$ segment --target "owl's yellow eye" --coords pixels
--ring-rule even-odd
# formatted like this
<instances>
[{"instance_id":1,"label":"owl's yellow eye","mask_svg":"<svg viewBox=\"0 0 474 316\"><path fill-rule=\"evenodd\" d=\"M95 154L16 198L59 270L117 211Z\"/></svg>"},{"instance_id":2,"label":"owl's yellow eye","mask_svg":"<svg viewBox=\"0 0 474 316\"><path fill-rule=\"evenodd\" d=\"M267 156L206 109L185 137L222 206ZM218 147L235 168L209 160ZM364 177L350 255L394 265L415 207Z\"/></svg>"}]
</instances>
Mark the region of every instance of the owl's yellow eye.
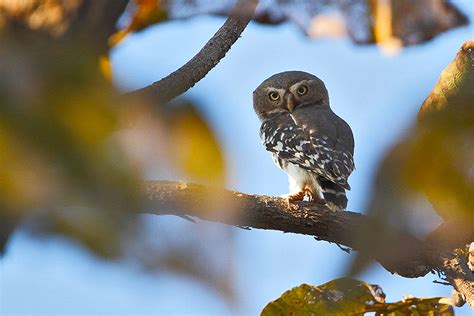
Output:
<instances>
[{"instance_id":1,"label":"owl's yellow eye","mask_svg":"<svg viewBox=\"0 0 474 316\"><path fill-rule=\"evenodd\" d=\"M306 85L302 85L298 87L297 91L298 95L303 96L301 95L305 95L308 91L308 89Z\"/></svg>"},{"instance_id":2,"label":"owl's yellow eye","mask_svg":"<svg viewBox=\"0 0 474 316\"><path fill-rule=\"evenodd\" d=\"M269 97L272 101L276 101L279 100L280 96L277 92L273 91L269 93Z\"/></svg>"}]
</instances>

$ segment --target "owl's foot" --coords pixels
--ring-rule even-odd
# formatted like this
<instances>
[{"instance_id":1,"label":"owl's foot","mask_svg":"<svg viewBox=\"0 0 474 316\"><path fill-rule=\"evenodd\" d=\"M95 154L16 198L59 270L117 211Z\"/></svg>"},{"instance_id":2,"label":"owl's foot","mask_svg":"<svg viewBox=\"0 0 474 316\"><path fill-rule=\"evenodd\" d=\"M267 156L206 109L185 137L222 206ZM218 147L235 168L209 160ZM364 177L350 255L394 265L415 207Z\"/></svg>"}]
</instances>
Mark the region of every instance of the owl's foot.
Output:
<instances>
[{"instance_id":1,"label":"owl's foot","mask_svg":"<svg viewBox=\"0 0 474 316\"><path fill-rule=\"evenodd\" d=\"M281 195L282 198L286 199L289 208L291 202L300 201L302 201L304 198L306 194L306 191L304 190L296 193L292 193Z\"/></svg>"}]
</instances>

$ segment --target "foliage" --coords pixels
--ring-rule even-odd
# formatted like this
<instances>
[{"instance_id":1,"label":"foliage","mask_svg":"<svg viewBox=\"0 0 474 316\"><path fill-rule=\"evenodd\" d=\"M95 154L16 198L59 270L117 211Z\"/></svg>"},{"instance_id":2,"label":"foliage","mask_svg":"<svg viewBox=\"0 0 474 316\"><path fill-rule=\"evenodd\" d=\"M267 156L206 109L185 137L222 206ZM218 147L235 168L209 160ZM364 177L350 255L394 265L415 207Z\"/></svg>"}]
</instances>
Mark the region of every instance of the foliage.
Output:
<instances>
[{"instance_id":1,"label":"foliage","mask_svg":"<svg viewBox=\"0 0 474 316\"><path fill-rule=\"evenodd\" d=\"M474 98L474 91L472 87L474 83L474 41L470 40L465 43L451 64L444 69L436 85L421 107L419 114L419 121L408 136L394 149L387 159L387 163L394 163L398 166L390 166L403 171L391 179L393 185L398 182L400 186L408 190L405 194L412 194L418 192L426 194L439 214L446 219L459 218L472 222L474 221L474 213L472 207L474 203L474 188L472 181L472 175L469 171L474 163L472 154L474 129L474 108L472 102Z\"/></svg>"},{"instance_id":2,"label":"foliage","mask_svg":"<svg viewBox=\"0 0 474 316\"><path fill-rule=\"evenodd\" d=\"M300 1L271 0L262 1L255 15L254 21L267 24L278 24L284 22L291 22L300 27L307 36L315 38L325 36L349 36L356 44L371 43L378 43L385 49L398 49L403 45L414 45L430 39L438 34L451 28L465 24L467 20L453 5L441 0L419 0L415 2L411 1L357 0L348 2L344 0L320 1ZM151 24L171 19L182 19L204 14L228 15L236 1L230 0L209 2L205 0L170 0L166 1L148 0L135 0L133 5L129 7L130 17L127 26L112 37L111 42L115 43L130 31L137 31Z\"/></svg>"},{"instance_id":3,"label":"foliage","mask_svg":"<svg viewBox=\"0 0 474 316\"><path fill-rule=\"evenodd\" d=\"M97 253L113 256L117 255L117 240L121 239L121 232L127 232L135 221L126 211L139 205L137 193L134 188L137 175L123 155L118 139L113 137L120 124L119 99L110 84L99 75L96 57L86 50L79 50L75 43L51 43L46 47L42 41L36 41L27 34L15 31L14 36L3 36L0 52L1 62L0 103L0 150L2 154L0 160L0 212L5 216L17 217L36 216L42 219L36 229L69 234L81 240ZM22 41L28 44L28 48L23 47Z\"/></svg>"},{"instance_id":4,"label":"foliage","mask_svg":"<svg viewBox=\"0 0 474 316\"><path fill-rule=\"evenodd\" d=\"M455 58L443 71L437 83L422 105L418 115L418 121L388 153L381 164L374 183L374 189L367 214L376 219L371 227L362 227L360 233L361 245L367 245L356 258L351 268L352 273L356 273L366 268L370 261L364 253L387 256L399 261L400 254L392 249L388 252L386 245L393 241L384 228L388 225L419 236L419 226L415 219L420 217L433 219L435 215L430 206L423 208L419 206L427 198L436 212L444 219L444 223L425 238L445 250L466 246L464 241L474 238L473 224L474 218L474 189L472 171L474 157L472 153L474 134L474 109L472 101L474 97L473 85L474 81L474 41L470 40L465 42ZM411 252L409 246L404 251L404 258L417 254Z\"/></svg>"},{"instance_id":5,"label":"foliage","mask_svg":"<svg viewBox=\"0 0 474 316\"><path fill-rule=\"evenodd\" d=\"M127 25L118 31L109 38L109 45L113 46L120 42L124 38L131 32L139 31L145 28L150 25L154 24L167 19L167 14L163 7L161 0L134 0L129 3L130 8L128 9L131 17L129 19Z\"/></svg>"},{"instance_id":6,"label":"foliage","mask_svg":"<svg viewBox=\"0 0 474 316\"><path fill-rule=\"evenodd\" d=\"M126 99L110 82L110 64L102 49L83 36L67 32L83 4L81 0L1 1L0 4L0 207L0 248L18 223L29 222L28 231L44 234L59 234L78 242L91 251L107 259L134 257L147 269L168 269L198 277L229 293L228 270L220 277L208 259L219 256L214 253L203 257L207 242L218 238L206 238L207 232L200 231L201 240L191 238L181 243L160 230L151 246L143 241L146 237L140 234L146 226L133 210L142 210L145 204L139 191L140 180L152 171L180 178L193 179L220 187L226 182L226 164L218 139L195 103L185 102L178 104L154 104L146 100ZM473 49L471 41L443 73L436 87L424 103L420 116L422 120L388 157L381 169L370 212L385 210L385 214L378 214L384 226L390 217L399 216L399 223L408 224L410 217L398 213L414 194L426 193L440 214L446 218L458 218L472 224L473 186L468 170L472 164L473 108ZM295 18L294 11L305 14L306 20L292 20L302 26L307 34L320 36L320 28L328 27L333 34L348 33L356 43L381 42L395 38L407 45L421 42L443 31L467 22L457 10L444 2L438 11L429 6L428 22L412 25L407 22L420 15L420 5L413 6L407 15L403 15L408 2L388 7L381 1L338 1L314 2L307 6L275 0L256 14L256 20L265 23L278 23ZM441 303L439 298L424 299L408 298L398 303L386 303L379 287L352 279L338 279L317 287L304 285L289 291L264 309L263 314L338 314L376 312L381 315L426 314L429 309L445 316L452 313L451 307ZM222 6L206 7L199 1L170 1L134 0L128 7L128 19L120 30L109 37L109 45L115 45L128 34L169 19L187 17L203 13L228 14L231 1ZM385 241L382 230L371 229L377 236L361 233L362 238L367 238L373 255ZM328 8L336 8L337 17L324 20L319 16Z\"/></svg>"},{"instance_id":7,"label":"foliage","mask_svg":"<svg viewBox=\"0 0 474 316\"><path fill-rule=\"evenodd\" d=\"M474 146L474 88L474 39L463 44L455 59L444 69L438 81L430 94L423 103L419 113L419 126L416 131L416 137L412 142L413 152L418 158L418 162L406 163L406 181L411 184L414 189L425 192L438 213L445 219L454 219L474 223L474 182L472 172L474 161L472 150ZM429 162L429 165L424 165L423 172L416 177L410 176L415 168L420 168L421 161Z\"/></svg>"},{"instance_id":8,"label":"foliage","mask_svg":"<svg viewBox=\"0 0 474 316\"><path fill-rule=\"evenodd\" d=\"M29 1L0 1L0 25L7 23L8 20L13 21L21 21L31 29L45 31L55 36L60 36L66 31L70 24L81 3L81 0L31 0Z\"/></svg>"},{"instance_id":9,"label":"foliage","mask_svg":"<svg viewBox=\"0 0 474 316\"><path fill-rule=\"evenodd\" d=\"M279 298L269 303L263 310L261 316L286 315L304 316L309 315L360 315L370 312L374 312L378 315L394 316L399 315L454 315L452 307L444 302L444 298L414 298L408 297L399 302L391 303L385 302L385 295L380 287L376 285L372 285L358 280L346 278L340 278L318 286L304 284L287 291Z\"/></svg>"},{"instance_id":10,"label":"foliage","mask_svg":"<svg viewBox=\"0 0 474 316\"><path fill-rule=\"evenodd\" d=\"M110 65L100 49L80 36L68 35L61 39L11 23L0 27L0 169L0 253L11 231L23 224L24 229L39 236L57 234L72 240L97 255L107 260L137 258L144 269L152 270L165 269L191 275L229 294L228 273L205 248L208 239L215 239L211 232L194 231L200 238L183 239L179 245L168 240L170 235L166 229L154 231L154 243L143 242L148 237L140 234L147 227L136 211L144 209L139 181L152 172L177 177L197 180L219 186L225 183L225 165L219 142L207 121L192 102L164 106L125 97L110 82ZM225 271L226 277L212 271Z\"/></svg>"},{"instance_id":11,"label":"foliage","mask_svg":"<svg viewBox=\"0 0 474 316\"><path fill-rule=\"evenodd\" d=\"M226 169L223 154L216 136L203 116L192 102L182 101L171 104L165 107L163 113L166 128L171 136L169 146L171 158L179 169L183 171L186 178L222 187L225 183Z\"/></svg>"}]
</instances>

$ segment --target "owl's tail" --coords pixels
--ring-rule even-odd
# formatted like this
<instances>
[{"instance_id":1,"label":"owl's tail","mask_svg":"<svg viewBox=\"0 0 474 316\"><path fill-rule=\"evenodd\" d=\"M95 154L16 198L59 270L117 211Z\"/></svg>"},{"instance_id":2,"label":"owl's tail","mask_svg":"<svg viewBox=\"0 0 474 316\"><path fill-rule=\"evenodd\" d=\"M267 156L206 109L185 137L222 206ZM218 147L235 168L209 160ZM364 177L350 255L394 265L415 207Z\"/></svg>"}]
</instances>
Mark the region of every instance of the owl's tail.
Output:
<instances>
[{"instance_id":1,"label":"owl's tail","mask_svg":"<svg viewBox=\"0 0 474 316\"><path fill-rule=\"evenodd\" d=\"M320 184L324 198L328 207L333 210L345 210L347 206L348 200L346 196L345 189L338 185L328 180L324 179L320 179Z\"/></svg>"}]
</instances>

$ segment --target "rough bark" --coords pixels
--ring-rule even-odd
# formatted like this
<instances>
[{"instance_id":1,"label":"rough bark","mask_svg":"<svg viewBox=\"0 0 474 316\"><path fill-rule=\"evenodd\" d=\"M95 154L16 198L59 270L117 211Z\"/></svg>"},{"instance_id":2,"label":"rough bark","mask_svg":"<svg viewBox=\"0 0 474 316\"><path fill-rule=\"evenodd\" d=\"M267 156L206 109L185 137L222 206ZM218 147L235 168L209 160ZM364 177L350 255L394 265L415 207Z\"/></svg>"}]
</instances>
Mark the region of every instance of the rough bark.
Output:
<instances>
[{"instance_id":1,"label":"rough bark","mask_svg":"<svg viewBox=\"0 0 474 316\"><path fill-rule=\"evenodd\" d=\"M129 95L140 95L149 96L159 103L164 103L182 94L192 87L199 81L206 76L209 71L216 66L225 55L240 36L252 18L257 4L259 0L239 0L233 10L224 24L213 36L197 54L183 66L166 77L146 87L130 93Z\"/></svg>"},{"instance_id":2,"label":"rough bark","mask_svg":"<svg viewBox=\"0 0 474 316\"><path fill-rule=\"evenodd\" d=\"M474 309L474 272L469 268L467 260L461 256L458 255L450 259L445 259L438 264L441 266L441 270L445 276L447 280L454 288L454 294L457 298L455 301L453 298L453 303L458 306L462 306L467 302Z\"/></svg>"},{"instance_id":3,"label":"rough bark","mask_svg":"<svg viewBox=\"0 0 474 316\"><path fill-rule=\"evenodd\" d=\"M360 248L363 239L359 238L362 229L370 229L374 223L370 217L358 213L348 212L336 212L332 211L322 204L310 204L306 202L299 202L289 205L282 198L247 194L225 190L219 190L202 185L167 181L146 181L143 185L143 190L148 202L146 213L162 215L167 214L196 217L206 220L219 222L240 227L276 230L313 236L317 239L335 243L349 247L356 250ZM467 264L454 254L441 249L437 249L432 242L424 242L404 232L392 230L387 235L391 236L385 251L377 251L373 257L384 266L389 272L410 278L423 276L432 270L436 270L444 274L447 279L472 307L474 307L474 277ZM463 240L459 242L467 244L471 240Z\"/></svg>"}]
</instances>

